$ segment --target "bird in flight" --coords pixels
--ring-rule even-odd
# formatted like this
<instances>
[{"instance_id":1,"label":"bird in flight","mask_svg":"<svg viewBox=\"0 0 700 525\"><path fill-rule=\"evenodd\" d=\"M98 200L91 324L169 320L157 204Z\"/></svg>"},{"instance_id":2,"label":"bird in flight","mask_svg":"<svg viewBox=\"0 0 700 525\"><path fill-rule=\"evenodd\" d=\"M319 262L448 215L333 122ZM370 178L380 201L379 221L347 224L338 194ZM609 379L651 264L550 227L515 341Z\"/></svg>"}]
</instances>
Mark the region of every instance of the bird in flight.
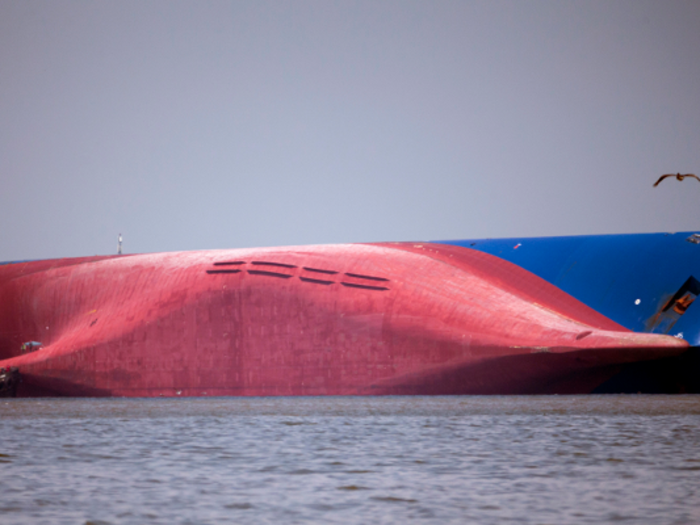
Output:
<instances>
[{"instance_id":1,"label":"bird in flight","mask_svg":"<svg viewBox=\"0 0 700 525\"><path fill-rule=\"evenodd\" d=\"M674 177L678 180L681 181L685 178L687 177L691 177L697 179L700 183L700 178L694 174L682 174L678 173L676 174L666 174L661 176L656 182L653 186L655 187L663 180L668 177Z\"/></svg>"}]
</instances>

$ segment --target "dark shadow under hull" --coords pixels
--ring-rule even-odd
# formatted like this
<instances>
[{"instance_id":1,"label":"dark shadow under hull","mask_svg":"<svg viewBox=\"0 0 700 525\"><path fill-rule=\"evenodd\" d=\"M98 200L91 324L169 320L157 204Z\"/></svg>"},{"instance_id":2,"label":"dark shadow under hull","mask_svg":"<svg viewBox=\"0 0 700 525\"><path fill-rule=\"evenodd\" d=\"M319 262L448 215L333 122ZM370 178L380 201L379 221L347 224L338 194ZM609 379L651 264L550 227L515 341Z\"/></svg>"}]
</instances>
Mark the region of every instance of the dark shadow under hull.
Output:
<instances>
[{"instance_id":1,"label":"dark shadow under hull","mask_svg":"<svg viewBox=\"0 0 700 525\"><path fill-rule=\"evenodd\" d=\"M681 355L662 359L625 365L619 373L595 389L592 393L611 393L678 394L688 393L693 394L700 394L700 347L693 347Z\"/></svg>"}]
</instances>

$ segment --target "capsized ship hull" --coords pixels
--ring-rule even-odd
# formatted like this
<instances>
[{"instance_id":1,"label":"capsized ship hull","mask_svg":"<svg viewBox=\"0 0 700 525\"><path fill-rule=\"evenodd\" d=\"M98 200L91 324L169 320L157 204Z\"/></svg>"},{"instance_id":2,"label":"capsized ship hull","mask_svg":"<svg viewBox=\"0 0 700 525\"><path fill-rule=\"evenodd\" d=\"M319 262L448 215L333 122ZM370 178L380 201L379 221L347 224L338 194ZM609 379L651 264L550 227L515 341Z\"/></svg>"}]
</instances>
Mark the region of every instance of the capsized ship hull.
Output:
<instances>
[{"instance_id":1,"label":"capsized ship hull","mask_svg":"<svg viewBox=\"0 0 700 525\"><path fill-rule=\"evenodd\" d=\"M386 243L185 252L27 262L0 266L0 368L19 370L18 396L134 396L480 394L586 393L613 376L626 364L678 355L688 350L688 342L665 335L631 332L534 274L498 257L468 248L443 244Z\"/></svg>"}]
</instances>

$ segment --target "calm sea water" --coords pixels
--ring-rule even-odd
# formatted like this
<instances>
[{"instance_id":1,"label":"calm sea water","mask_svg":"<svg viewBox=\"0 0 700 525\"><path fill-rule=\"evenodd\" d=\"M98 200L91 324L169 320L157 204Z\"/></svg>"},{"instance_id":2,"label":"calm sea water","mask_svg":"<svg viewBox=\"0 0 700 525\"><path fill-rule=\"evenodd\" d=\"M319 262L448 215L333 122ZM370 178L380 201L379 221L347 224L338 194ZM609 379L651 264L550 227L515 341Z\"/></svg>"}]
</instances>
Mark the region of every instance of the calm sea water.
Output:
<instances>
[{"instance_id":1,"label":"calm sea water","mask_svg":"<svg viewBox=\"0 0 700 525\"><path fill-rule=\"evenodd\" d=\"M0 399L0 523L102 524L181 523L510 523L535 524L596 523L675 524L700 523L700 396L632 396L470 397L371 397L140 399Z\"/></svg>"}]
</instances>

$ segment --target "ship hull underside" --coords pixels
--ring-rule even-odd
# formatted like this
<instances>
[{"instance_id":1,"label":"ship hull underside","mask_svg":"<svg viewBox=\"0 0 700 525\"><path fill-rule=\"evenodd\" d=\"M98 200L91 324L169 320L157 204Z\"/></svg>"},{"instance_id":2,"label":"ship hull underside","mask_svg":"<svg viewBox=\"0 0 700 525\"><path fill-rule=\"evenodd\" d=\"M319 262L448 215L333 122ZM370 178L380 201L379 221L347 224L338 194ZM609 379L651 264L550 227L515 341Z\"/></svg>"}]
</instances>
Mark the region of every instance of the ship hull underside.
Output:
<instances>
[{"instance_id":1,"label":"ship hull underside","mask_svg":"<svg viewBox=\"0 0 700 525\"><path fill-rule=\"evenodd\" d=\"M433 244L372 244L190 252L15 264L0 267L0 367L19 369L18 396L224 396L530 394L593 392L629 364L683 355L688 344L670 336L631 333L540 278L504 260L466 248ZM28 340L41 344L27 347Z\"/></svg>"}]
</instances>

